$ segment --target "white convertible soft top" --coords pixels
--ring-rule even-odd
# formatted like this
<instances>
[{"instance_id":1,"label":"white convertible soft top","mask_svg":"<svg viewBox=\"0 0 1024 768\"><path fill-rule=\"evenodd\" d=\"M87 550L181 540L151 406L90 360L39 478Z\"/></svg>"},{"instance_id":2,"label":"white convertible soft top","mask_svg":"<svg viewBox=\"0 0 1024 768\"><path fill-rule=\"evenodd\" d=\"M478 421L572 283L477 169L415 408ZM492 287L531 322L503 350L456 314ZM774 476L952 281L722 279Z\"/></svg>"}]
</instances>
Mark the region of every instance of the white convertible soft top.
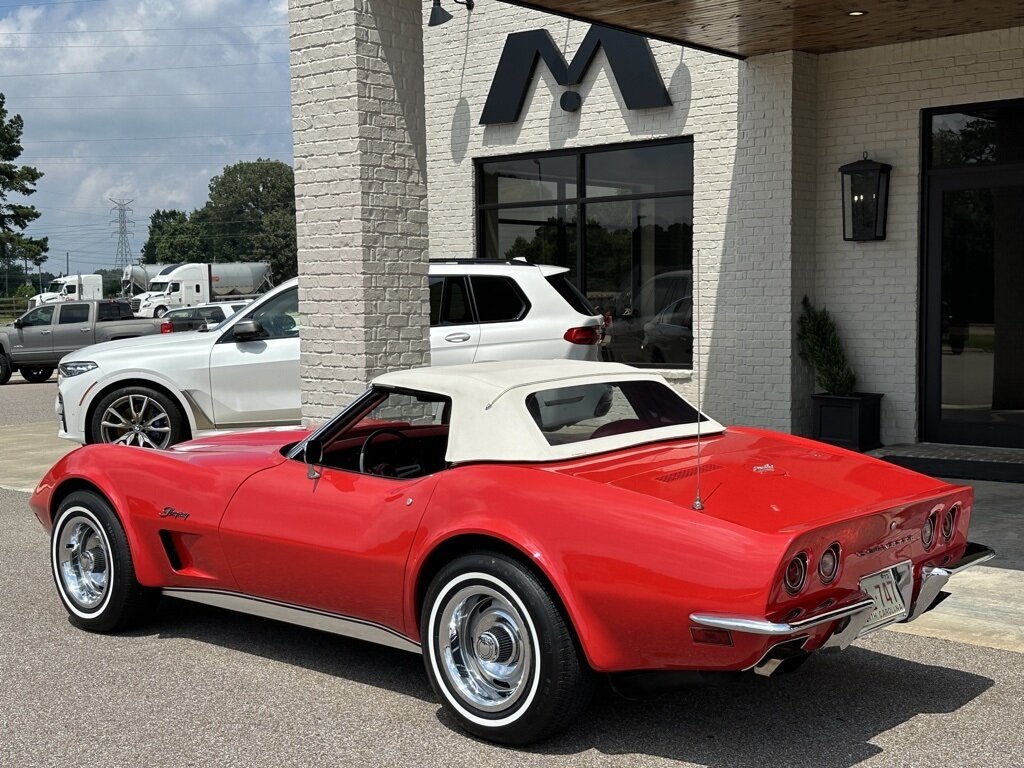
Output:
<instances>
[{"instance_id":1,"label":"white convertible soft top","mask_svg":"<svg viewBox=\"0 0 1024 768\"><path fill-rule=\"evenodd\" d=\"M446 460L452 463L483 461L548 461L573 458L666 439L695 437L697 433L697 423L623 433L551 446L526 406L526 397L533 393L576 385L639 381L653 381L670 387L662 376L622 364L558 360L493 362L441 367L416 368L381 375L373 380L373 385L425 392L450 397L452 405ZM717 422L708 418L700 423L701 434L719 433L725 428Z\"/></svg>"}]
</instances>

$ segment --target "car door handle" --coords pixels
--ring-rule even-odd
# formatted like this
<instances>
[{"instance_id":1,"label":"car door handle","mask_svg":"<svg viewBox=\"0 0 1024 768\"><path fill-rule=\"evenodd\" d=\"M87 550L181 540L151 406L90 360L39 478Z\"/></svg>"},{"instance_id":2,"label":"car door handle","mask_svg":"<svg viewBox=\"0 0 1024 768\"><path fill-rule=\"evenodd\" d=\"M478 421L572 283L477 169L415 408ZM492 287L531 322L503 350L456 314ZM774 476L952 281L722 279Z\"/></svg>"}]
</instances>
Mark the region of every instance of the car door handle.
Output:
<instances>
[{"instance_id":1,"label":"car door handle","mask_svg":"<svg viewBox=\"0 0 1024 768\"><path fill-rule=\"evenodd\" d=\"M43 330L39 333L42 335L48 335L52 332L49 330Z\"/></svg>"},{"instance_id":2,"label":"car door handle","mask_svg":"<svg viewBox=\"0 0 1024 768\"><path fill-rule=\"evenodd\" d=\"M469 333L463 332L453 333L445 337L445 340L451 342L455 343L459 343L464 342L470 340L471 336Z\"/></svg>"},{"instance_id":3,"label":"car door handle","mask_svg":"<svg viewBox=\"0 0 1024 768\"><path fill-rule=\"evenodd\" d=\"M91 329L88 327L84 327L79 329L80 333L89 333Z\"/></svg>"}]
</instances>

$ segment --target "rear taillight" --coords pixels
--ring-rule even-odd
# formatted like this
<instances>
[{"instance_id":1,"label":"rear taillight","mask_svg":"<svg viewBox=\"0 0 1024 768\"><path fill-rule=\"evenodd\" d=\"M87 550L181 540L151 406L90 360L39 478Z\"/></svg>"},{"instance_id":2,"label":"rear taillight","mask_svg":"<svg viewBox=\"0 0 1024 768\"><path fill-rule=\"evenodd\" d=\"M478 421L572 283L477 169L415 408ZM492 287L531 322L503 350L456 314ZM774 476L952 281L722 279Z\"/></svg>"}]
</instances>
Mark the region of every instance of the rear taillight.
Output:
<instances>
[{"instance_id":1,"label":"rear taillight","mask_svg":"<svg viewBox=\"0 0 1024 768\"><path fill-rule=\"evenodd\" d=\"M160 326L160 333L162 334L173 333L173 323L169 322L162 322Z\"/></svg>"},{"instance_id":2,"label":"rear taillight","mask_svg":"<svg viewBox=\"0 0 1024 768\"><path fill-rule=\"evenodd\" d=\"M822 554L818 562L818 572L822 583L827 584L831 583L836 577L838 573L840 560L840 546L838 542L833 542Z\"/></svg>"},{"instance_id":3,"label":"rear taillight","mask_svg":"<svg viewBox=\"0 0 1024 768\"><path fill-rule=\"evenodd\" d=\"M600 329L594 326L588 327L577 327L568 329L563 336L565 340L573 344L588 345L599 344L601 336Z\"/></svg>"},{"instance_id":4,"label":"rear taillight","mask_svg":"<svg viewBox=\"0 0 1024 768\"><path fill-rule=\"evenodd\" d=\"M949 509L943 518L941 528L941 533L944 540L948 542L952 539L955 531L956 520L960 507L960 503L955 503Z\"/></svg>"},{"instance_id":5,"label":"rear taillight","mask_svg":"<svg viewBox=\"0 0 1024 768\"><path fill-rule=\"evenodd\" d=\"M922 528L921 537L923 546L926 551L931 549L935 542L936 524L937 512L933 511L928 516Z\"/></svg>"},{"instance_id":6,"label":"rear taillight","mask_svg":"<svg viewBox=\"0 0 1024 768\"><path fill-rule=\"evenodd\" d=\"M807 573L807 558L805 554L801 553L792 558L788 565L784 574L784 586L789 593L794 595L800 592L804 585Z\"/></svg>"}]
</instances>

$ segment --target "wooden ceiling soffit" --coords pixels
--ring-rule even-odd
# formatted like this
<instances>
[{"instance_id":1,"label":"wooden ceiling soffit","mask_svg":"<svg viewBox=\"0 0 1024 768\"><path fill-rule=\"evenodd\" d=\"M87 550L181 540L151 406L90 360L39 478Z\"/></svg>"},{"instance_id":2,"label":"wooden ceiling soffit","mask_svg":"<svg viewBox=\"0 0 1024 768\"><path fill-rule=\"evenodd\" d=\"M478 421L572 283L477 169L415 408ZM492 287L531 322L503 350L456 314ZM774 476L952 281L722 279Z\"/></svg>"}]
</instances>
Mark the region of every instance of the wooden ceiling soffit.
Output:
<instances>
[{"instance_id":1,"label":"wooden ceiling soffit","mask_svg":"<svg viewBox=\"0 0 1024 768\"><path fill-rule=\"evenodd\" d=\"M961 0L855 0L794 0L779 2L772 0L502 0L510 4L528 7L567 17L636 32L649 37L739 58L789 50L820 54L978 32L1024 26L1024 0L978 0L972 3ZM864 14L851 17L851 10Z\"/></svg>"}]
</instances>

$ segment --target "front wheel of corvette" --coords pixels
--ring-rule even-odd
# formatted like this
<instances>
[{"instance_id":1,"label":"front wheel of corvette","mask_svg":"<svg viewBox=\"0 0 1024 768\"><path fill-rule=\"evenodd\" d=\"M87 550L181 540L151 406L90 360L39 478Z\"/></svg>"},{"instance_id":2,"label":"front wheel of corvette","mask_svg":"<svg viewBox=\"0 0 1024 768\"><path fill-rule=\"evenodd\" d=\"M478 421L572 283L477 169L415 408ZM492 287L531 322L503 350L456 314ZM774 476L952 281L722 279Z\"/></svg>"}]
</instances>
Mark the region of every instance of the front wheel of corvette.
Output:
<instances>
[{"instance_id":1,"label":"front wheel of corvette","mask_svg":"<svg viewBox=\"0 0 1024 768\"><path fill-rule=\"evenodd\" d=\"M134 565L123 528L109 504L97 494L87 491L78 491L68 496L60 505L51 536L51 566L59 595L72 623L83 629L106 633L126 630L143 622L149 617L159 598L158 591L141 586L136 580Z\"/></svg>"},{"instance_id":2,"label":"front wheel of corvette","mask_svg":"<svg viewBox=\"0 0 1024 768\"><path fill-rule=\"evenodd\" d=\"M520 745L543 739L567 727L587 707L593 688L593 675L575 641L572 631L545 585L533 573L514 560L498 554L480 553L460 557L442 569L430 584L422 610L421 633L425 665L432 687L447 710L456 718L462 728L479 737L504 744Z\"/></svg>"}]
</instances>

